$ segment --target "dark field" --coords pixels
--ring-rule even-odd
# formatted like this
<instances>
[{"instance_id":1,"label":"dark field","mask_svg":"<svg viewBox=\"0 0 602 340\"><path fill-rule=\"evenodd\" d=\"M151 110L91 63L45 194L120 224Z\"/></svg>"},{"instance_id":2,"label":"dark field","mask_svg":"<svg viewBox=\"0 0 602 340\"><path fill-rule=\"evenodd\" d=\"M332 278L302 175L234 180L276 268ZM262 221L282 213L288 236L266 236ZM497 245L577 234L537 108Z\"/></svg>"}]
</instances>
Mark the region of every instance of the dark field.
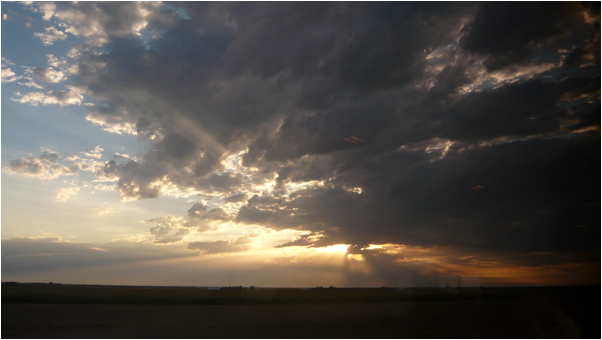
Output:
<instances>
[{"instance_id":1,"label":"dark field","mask_svg":"<svg viewBox=\"0 0 602 340\"><path fill-rule=\"evenodd\" d=\"M600 338L600 286L539 288L486 288L467 290L413 289L270 289L210 290L188 287L142 287L47 285L2 286L2 338L543 338Z\"/></svg>"}]
</instances>

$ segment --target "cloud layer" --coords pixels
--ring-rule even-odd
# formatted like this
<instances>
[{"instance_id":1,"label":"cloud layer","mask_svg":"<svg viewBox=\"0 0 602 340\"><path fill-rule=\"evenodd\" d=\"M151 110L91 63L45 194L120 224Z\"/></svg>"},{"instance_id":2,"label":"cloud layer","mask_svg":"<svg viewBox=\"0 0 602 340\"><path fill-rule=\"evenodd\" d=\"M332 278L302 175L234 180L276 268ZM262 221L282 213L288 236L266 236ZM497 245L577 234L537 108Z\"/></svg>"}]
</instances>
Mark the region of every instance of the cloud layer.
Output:
<instances>
[{"instance_id":1,"label":"cloud layer","mask_svg":"<svg viewBox=\"0 0 602 340\"><path fill-rule=\"evenodd\" d=\"M413 247L442 247L473 256L515 259L516 254L539 252L559 254L557 264L582 253L586 261L599 261L600 211L599 170L600 156L600 14L576 4L419 3L186 3L169 6L159 3L32 3L48 22L56 19L62 31L49 27L38 35L47 46L69 34L85 41L70 52L77 64L70 77L71 91L30 92L12 100L28 104L81 105L87 94L94 102L86 119L112 133L128 133L150 144L151 150L138 160L107 161L97 172L99 179L114 179L123 201L172 196L212 195L212 207L197 203L182 217L156 217L150 230L155 243L181 242L188 235L215 230L216 221L258 226L276 230L291 229L306 231L306 236L280 245L318 247L347 243L368 257L370 244L395 244ZM64 170L41 158L12 161L5 171L57 177ZM247 243L230 240L188 242L186 248L208 254L246 251ZM31 75L44 82L59 83L67 76L63 69L33 67ZM15 81L15 72L3 66L2 82ZM538 264L541 258L530 256L530 264Z\"/></svg>"}]
</instances>

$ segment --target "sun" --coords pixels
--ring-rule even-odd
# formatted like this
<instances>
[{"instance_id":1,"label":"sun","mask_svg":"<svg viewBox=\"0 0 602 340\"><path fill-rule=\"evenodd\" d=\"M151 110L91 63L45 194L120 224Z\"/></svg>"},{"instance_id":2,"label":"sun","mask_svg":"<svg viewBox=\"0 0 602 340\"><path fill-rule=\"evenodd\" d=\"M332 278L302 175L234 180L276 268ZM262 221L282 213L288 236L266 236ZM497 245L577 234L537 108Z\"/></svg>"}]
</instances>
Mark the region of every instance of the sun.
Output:
<instances>
[{"instance_id":1,"label":"sun","mask_svg":"<svg viewBox=\"0 0 602 340\"><path fill-rule=\"evenodd\" d=\"M334 245L328 246L326 247L318 248L318 251L323 252L327 252L332 253L339 252L346 253L349 246L350 245L340 244L336 244Z\"/></svg>"}]
</instances>

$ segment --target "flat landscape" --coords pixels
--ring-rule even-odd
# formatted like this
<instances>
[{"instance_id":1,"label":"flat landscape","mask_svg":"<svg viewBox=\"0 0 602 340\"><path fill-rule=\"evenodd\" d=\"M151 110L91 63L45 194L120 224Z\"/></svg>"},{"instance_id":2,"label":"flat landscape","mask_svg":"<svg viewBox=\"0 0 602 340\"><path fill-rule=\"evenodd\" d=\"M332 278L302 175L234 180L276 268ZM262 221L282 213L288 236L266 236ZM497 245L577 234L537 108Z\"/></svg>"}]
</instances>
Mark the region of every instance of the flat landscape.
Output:
<instances>
[{"instance_id":1,"label":"flat landscape","mask_svg":"<svg viewBox=\"0 0 602 340\"><path fill-rule=\"evenodd\" d=\"M193 287L153 287L21 284L2 287L2 338L9 338L600 338L600 286L539 288L487 288L458 290L450 289L239 289L211 290Z\"/></svg>"}]
</instances>

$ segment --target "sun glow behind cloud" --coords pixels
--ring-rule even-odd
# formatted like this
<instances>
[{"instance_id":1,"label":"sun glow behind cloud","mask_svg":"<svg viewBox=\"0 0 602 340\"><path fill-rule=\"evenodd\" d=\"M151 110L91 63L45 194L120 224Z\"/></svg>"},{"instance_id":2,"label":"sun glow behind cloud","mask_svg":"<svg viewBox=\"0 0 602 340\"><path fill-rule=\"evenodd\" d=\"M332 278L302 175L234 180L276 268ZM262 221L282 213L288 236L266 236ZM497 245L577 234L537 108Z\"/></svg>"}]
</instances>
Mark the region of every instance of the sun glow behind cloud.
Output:
<instances>
[{"instance_id":1,"label":"sun glow behind cloud","mask_svg":"<svg viewBox=\"0 0 602 340\"><path fill-rule=\"evenodd\" d=\"M346 253L349 246L350 245L340 244L337 244L333 245L325 247L317 248L318 252L337 253Z\"/></svg>"}]
</instances>

